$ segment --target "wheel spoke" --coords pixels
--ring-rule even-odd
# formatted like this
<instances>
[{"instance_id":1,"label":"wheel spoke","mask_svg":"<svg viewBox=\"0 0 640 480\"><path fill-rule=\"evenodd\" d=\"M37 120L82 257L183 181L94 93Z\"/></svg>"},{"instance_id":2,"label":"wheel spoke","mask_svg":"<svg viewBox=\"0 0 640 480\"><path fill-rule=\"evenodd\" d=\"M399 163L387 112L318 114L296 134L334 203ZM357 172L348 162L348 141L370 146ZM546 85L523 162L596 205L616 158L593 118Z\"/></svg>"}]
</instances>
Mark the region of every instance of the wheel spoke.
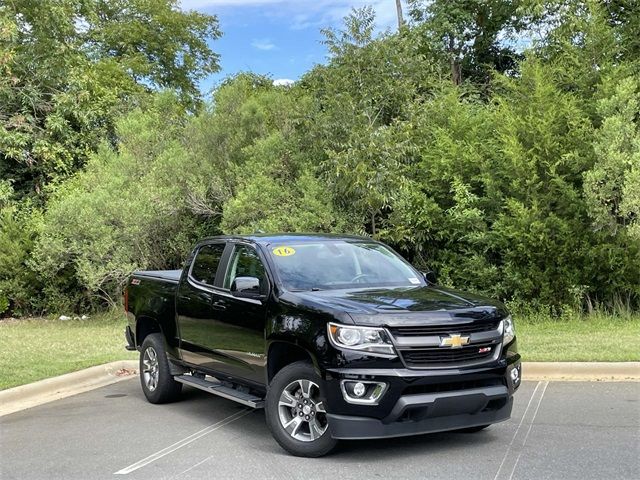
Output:
<instances>
[{"instance_id":1,"label":"wheel spoke","mask_svg":"<svg viewBox=\"0 0 640 480\"><path fill-rule=\"evenodd\" d=\"M296 399L291 395L288 391L284 390L281 395L279 402L279 405L293 408L296 407L297 403Z\"/></svg>"},{"instance_id":2,"label":"wheel spoke","mask_svg":"<svg viewBox=\"0 0 640 480\"><path fill-rule=\"evenodd\" d=\"M288 423L284 425L285 430L292 436L295 436L298 432L300 428L303 423L303 420L299 417L293 417Z\"/></svg>"},{"instance_id":3,"label":"wheel spoke","mask_svg":"<svg viewBox=\"0 0 640 480\"><path fill-rule=\"evenodd\" d=\"M316 420L312 420L314 421L309 422L310 432L311 439L312 441L322 436L324 432L324 431L318 424Z\"/></svg>"},{"instance_id":4,"label":"wheel spoke","mask_svg":"<svg viewBox=\"0 0 640 480\"><path fill-rule=\"evenodd\" d=\"M321 401L319 401L315 406L317 414L318 413L326 413L325 406L324 408L324 403Z\"/></svg>"},{"instance_id":5,"label":"wheel spoke","mask_svg":"<svg viewBox=\"0 0 640 480\"><path fill-rule=\"evenodd\" d=\"M304 398L310 398L310 392L312 384L309 380L303 379L299 380L298 381L298 382L301 388L302 393Z\"/></svg>"}]
</instances>

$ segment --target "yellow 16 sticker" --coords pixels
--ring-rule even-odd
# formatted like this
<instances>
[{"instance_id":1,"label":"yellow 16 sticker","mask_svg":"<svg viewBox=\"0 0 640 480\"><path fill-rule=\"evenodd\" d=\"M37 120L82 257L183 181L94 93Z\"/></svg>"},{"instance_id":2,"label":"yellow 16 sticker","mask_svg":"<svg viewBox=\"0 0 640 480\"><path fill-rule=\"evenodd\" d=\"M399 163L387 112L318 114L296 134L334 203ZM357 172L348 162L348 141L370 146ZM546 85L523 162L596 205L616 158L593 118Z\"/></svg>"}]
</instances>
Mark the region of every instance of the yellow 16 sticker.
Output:
<instances>
[{"instance_id":1,"label":"yellow 16 sticker","mask_svg":"<svg viewBox=\"0 0 640 480\"><path fill-rule=\"evenodd\" d=\"M295 249L291 247L283 246L276 248L272 250L273 254L277 256L290 256L295 254Z\"/></svg>"}]
</instances>

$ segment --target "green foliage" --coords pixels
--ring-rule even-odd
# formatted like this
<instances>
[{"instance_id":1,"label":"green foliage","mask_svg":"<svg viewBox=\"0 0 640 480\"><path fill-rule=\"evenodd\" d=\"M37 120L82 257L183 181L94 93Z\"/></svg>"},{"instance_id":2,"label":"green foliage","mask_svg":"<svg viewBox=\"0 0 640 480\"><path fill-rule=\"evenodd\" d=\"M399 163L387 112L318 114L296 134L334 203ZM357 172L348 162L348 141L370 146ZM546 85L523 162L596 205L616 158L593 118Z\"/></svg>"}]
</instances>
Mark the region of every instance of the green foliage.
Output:
<instances>
[{"instance_id":1,"label":"green foliage","mask_svg":"<svg viewBox=\"0 0 640 480\"><path fill-rule=\"evenodd\" d=\"M176 90L184 105L192 109L201 101L197 85L200 79L218 69L217 58L206 42L219 36L216 17L178 10L176 0L120 0L114 1L84 0L15 0L0 4L0 175L13 180L18 194L39 193L48 185L70 176L81 167L102 141L114 139L114 120L125 111L147 101L146 97L151 88L171 88Z\"/></svg>"},{"instance_id":2,"label":"green foliage","mask_svg":"<svg viewBox=\"0 0 640 480\"><path fill-rule=\"evenodd\" d=\"M181 136L187 121L184 111L174 95L166 94L157 97L152 105L133 112L118 122L117 128L120 141L117 153L105 144L89 161L86 168L58 189L49 202L44 217L44 228L34 249L32 264L47 285L45 293L52 308L79 308L101 303L114 304L118 301L125 278L136 268L156 268L179 267L192 242L202 233L203 226L196 223L186 204L188 184L198 173L198 165L187 162Z\"/></svg>"},{"instance_id":3,"label":"green foliage","mask_svg":"<svg viewBox=\"0 0 640 480\"><path fill-rule=\"evenodd\" d=\"M408 0L410 16L414 23L415 30L420 33L419 41L430 55L439 57L444 64L450 67L451 80L455 84L459 84L464 80L470 79L477 84L489 83L492 71L505 72L512 72L516 70L518 61L521 57L513 46L501 41L501 37L513 36L523 30L528 19L520 9L521 0Z\"/></svg>"},{"instance_id":4,"label":"green foliage","mask_svg":"<svg viewBox=\"0 0 640 480\"><path fill-rule=\"evenodd\" d=\"M312 168L299 153L299 150L289 145L281 132L277 132L255 142L244 150L248 158L239 170L239 177L235 195L224 204L221 227L224 232L239 233L301 231L338 231L347 229L346 220L336 213L330 198L326 196L323 186L315 175Z\"/></svg>"},{"instance_id":5,"label":"green foliage","mask_svg":"<svg viewBox=\"0 0 640 480\"><path fill-rule=\"evenodd\" d=\"M245 72L223 82L206 108L194 112L189 80L206 71L204 46L179 74L167 61L151 62L151 58L177 59L189 41L216 35L214 18L173 15L166 25L176 42L161 52L155 50L164 39L160 19L147 25L140 16L122 16L124 3L146 12L167 2L98 2L114 23L84 15L96 39L97 62L86 70L86 51L45 57L47 64L24 63L37 69L38 85L66 85L59 97L37 88L29 89L48 106L44 117L1 116L3 154L25 169L0 183L0 270L0 310L80 308L117 303L123 282L132 270L178 267L193 241L206 235L232 232L315 231L360 233L387 241L420 267L434 268L444 284L477 291L558 316L577 310L634 310L640 305L640 97L635 4L620 2L537 0L478 2L411 2L413 22L396 34L375 35L372 9L353 11L342 30L325 31L330 61L311 70L292 88L275 87L269 78ZM17 39L26 34L12 16L3 16L0 29L5 48L0 56L0 95L11 103L16 59L29 59ZM43 212L12 194L41 174L57 181L47 186L50 195ZM46 53L61 47L57 34L77 35L77 24L49 18L45 37L29 31ZM545 35L522 54L504 36L537 28ZM144 50L113 49L116 37L132 41L145 37ZM81 3L48 0L44 7L73 10ZM168 93L149 95L149 86L171 87ZM136 82L119 68L123 65L145 80Z\"/></svg>"},{"instance_id":6,"label":"green foliage","mask_svg":"<svg viewBox=\"0 0 640 480\"><path fill-rule=\"evenodd\" d=\"M594 227L598 230L602 229L613 235L617 234L620 228L628 227L629 233L640 240L640 130L635 120L640 116L640 84L636 78L628 77L616 83L614 95L599 101L598 110L602 118L602 123L596 134L594 147L597 158L594 168L586 173L585 184L585 193Z\"/></svg>"},{"instance_id":7,"label":"green foliage","mask_svg":"<svg viewBox=\"0 0 640 480\"><path fill-rule=\"evenodd\" d=\"M27 265L37 231L36 223L38 218L37 211L33 211L26 204L19 207L12 199L12 188L8 182L2 181L0 185L0 315L9 310L18 315L38 310L41 306L37 299L37 291L41 286L38 279L32 270Z\"/></svg>"},{"instance_id":8,"label":"green foliage","mask_svg":"<svg viewBox=\"0 0 640 480\"><path fill-rule=\"evenodd\" d=\"M241 74L223 85L214 96L214 109L198 118L190 128L192 155L203 162L203 175L210 180L193 187L194 210L221 216L221 227L224 232L287 231L328 231L347 228L345 216L336 211L316 174L312 159L306 154L304 140L300 138L300 131L307 126L312 106L308 98L299 92L273 86L269 79L248 74Z\"/></svg>"}]
</instances>

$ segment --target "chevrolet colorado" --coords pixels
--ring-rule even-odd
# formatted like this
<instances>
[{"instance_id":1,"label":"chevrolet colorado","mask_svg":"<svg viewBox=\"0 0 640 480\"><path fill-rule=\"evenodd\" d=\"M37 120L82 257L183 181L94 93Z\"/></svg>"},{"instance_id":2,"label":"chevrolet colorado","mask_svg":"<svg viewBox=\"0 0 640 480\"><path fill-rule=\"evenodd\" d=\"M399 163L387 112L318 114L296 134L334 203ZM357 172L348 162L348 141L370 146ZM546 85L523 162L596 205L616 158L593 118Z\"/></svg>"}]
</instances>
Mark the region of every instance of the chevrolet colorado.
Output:
<instances>
[{"instance_id":1,"label":"chevrolet colorado","mask_svg":"<svg viewBox=\"0 0 640 480\"><path fill-rule=\"evenodd\" d=\"M329 453L340 439L384 438L450 430L477 431L510 417L513 395L521 380L521 364L512 320L502 303L436 285L432 272L422 274L386 245L368 238L312 234L218 236L198 242L182 270L133 272L125 291L127 349L140 351L140 376L142 389L149 402L162 403L176 400L185 384L264 411L269 429L279 444L293 455L316 457Z\"/></svg>"}]
</instances>

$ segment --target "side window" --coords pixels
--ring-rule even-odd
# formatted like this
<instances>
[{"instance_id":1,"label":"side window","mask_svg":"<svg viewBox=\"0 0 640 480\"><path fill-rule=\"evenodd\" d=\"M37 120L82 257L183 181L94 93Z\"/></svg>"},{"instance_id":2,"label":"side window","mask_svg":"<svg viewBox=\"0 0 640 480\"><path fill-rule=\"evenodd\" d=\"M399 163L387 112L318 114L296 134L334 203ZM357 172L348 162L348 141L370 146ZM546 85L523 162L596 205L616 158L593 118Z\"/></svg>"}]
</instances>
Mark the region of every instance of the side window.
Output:
<instances>
[{"instance_id":1,"label":"side window","mask_svg":"<svg viewBox=\"0 0 640 480\"><path fill-rule=\"evenodd\" d=\"M214 244L210 245L206 245L200 248L194 260L191 272L192 277L199 282L209 285L213 285L215 280L217 269L221 259L225 246L224 244Z\"/></svg>"},{"instance_id":2,"label":"side window","mask_svg":"<svg viewBox=\"0 0 640 480\"><path fill-rule=\"evenodd\" d=\"M267 280L264 267L256 251L251 247L241 244L236 246L230 260L224 281L224 288L229 289L236 277L257 277L260 281L261 291L266 293L267 285Z\"/></svg>"}]
</instances>

